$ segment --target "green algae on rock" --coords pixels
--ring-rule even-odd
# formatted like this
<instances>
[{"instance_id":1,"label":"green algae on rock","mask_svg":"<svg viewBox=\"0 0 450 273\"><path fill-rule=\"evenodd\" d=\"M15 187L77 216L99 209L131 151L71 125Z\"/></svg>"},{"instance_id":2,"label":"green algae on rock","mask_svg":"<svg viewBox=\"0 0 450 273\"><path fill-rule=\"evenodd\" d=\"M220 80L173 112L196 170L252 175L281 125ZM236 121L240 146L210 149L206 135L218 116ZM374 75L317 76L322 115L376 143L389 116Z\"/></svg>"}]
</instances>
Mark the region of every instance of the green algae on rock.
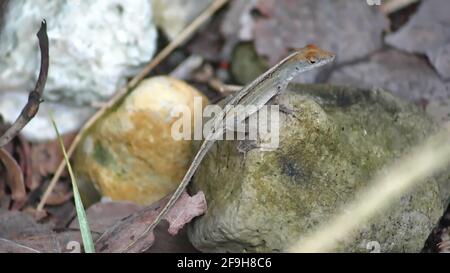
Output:
<instances>
[{"instance_id":1,"label":"green algae on rock","mask_svg":"<svg viewBox=\"0 0 450 273\"><path fill-rule=\"evenodd\" d=\"M189 237L194 246L200 250L210 252L279 252L335 215L343 205L353 200L358 192L366 188L374 175L386 165L397 159L413 146L419 143L438 127L416 107L406 103L381 90L367 90L321 85L290 85L287 91L275 98L282 109L280 117L280 148L266 153L256 148L258 144L247 145L245 141L220 141L215 144L195 175L191 191L204 191L208 204L208 211L189 225ZM351 252L367 252L367 242L379 241L382 252L415 252L420 251L428 235L444 210L439 185L448 175L437 177L430 177L413 191L398 198L388 210L382 212L354 233L352 238L342 242L336 251ZM242 154L237 147L250 147Z\"/></svg>"}]
</instances>

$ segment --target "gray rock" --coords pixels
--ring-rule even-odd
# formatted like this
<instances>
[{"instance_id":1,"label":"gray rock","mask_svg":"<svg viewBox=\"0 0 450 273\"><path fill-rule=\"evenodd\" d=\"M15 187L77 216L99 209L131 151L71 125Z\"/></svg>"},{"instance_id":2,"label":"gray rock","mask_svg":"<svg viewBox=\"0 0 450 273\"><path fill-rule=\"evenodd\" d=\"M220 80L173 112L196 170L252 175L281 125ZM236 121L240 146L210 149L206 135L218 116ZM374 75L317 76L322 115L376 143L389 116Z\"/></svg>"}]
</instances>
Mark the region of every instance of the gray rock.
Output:
<instances>
[{"instance_id":1,"label":"gray rock","mask_svg":"<svg viewBox=\"0 0 450 273\"><path fill-rule=\"evenodd\" d=\"M414 144L418 143L438 127L417 108L399 100L388 93L377 89L369 90L321 85L290 85L287 92L277 97L278 103L285 109L280 117L280 149L264 152L244 141L218 141L202 163L191 186L192 192L203 191L207 197L208 209L205 215L198 218L189 228L189 238L198 250L209 252L253 252L282 251L295 240L300 238L337 213L341 206L355 198L355 194L368 186L372 176L384 166L395 160ZM367 252L366 245L369 241L379 241L382 252L413 252L420 251L429 233L443 212L443 202L438 183L443 179L448 179L448 175L437 178L430 177L413 191L402 196L391 207L368 222L355 233L353 238L343 242L336 251ZM245 155L237 150L249 146Z\"/></svg>"}]
</instances>

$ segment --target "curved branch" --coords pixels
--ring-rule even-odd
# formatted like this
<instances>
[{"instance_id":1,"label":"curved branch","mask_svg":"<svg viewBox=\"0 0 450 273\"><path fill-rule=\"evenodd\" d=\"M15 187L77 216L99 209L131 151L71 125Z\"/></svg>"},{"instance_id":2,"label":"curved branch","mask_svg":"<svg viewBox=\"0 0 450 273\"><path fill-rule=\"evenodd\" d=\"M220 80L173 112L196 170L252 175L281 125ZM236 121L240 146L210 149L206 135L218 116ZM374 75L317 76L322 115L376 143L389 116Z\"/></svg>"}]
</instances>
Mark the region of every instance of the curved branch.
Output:
<instances>
[{"instance_id":1,"label":"curved branch","mask_svg":"<svg viewBox=\"0 0 450 273\"><path fill-rule=\"evenodd\" d=\"M39 76L34 90L30 92L27 103L21 112L19 116L9 129L0 137L0 147L1 147L10 142L28 123L36 114L38 112L40 103L43 101L41 97L43 93L47 79L48 74L49 62L49 43L47 33L47 28L46 21L43 19L40 29L37 34L38 39L41 53L41 64Z\"/></svg>"}]
</instances>

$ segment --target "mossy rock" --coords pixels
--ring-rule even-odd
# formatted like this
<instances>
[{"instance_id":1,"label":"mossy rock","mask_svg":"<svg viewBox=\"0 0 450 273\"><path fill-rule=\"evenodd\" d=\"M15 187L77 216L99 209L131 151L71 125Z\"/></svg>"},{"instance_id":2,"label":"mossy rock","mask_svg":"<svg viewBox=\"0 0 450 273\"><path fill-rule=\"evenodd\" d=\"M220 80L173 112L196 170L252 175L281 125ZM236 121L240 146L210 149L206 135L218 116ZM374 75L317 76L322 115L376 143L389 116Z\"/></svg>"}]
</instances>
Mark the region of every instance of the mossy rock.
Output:
<instances>
[{"instance_id":1,"label":"mossy rock","mask_svg":"<svg viewBox=\"0 0 450 273\"><path fill-rule=\"evenodd\" d=\"M391 163L435 131L437 127L421 110L394 97L389 93L378 89L365 90L324 85L290 85L284 93L273 99L284 110L280 112L280 147L273 151L263 151L245 141L218 141L205 158L195 176L190 191L204 191L209 206L206 214L196 219L189 227L189 238L197 249L207 252L282 252L291 244L327 221L338 212L341 207L354 199L359 192L367 187L376 173ZM356 231L350 239L343 241L335 251L350 252L369 252L366 248L368 241L379 241L382 252L420 252L427 237L443 211L443 200L438 183L450 177L448 170L444 175L429 178L412 191L395 200L392 205ZM242 147L249 147L246 152L242 154Z\"/></svg>"}]
</instances>

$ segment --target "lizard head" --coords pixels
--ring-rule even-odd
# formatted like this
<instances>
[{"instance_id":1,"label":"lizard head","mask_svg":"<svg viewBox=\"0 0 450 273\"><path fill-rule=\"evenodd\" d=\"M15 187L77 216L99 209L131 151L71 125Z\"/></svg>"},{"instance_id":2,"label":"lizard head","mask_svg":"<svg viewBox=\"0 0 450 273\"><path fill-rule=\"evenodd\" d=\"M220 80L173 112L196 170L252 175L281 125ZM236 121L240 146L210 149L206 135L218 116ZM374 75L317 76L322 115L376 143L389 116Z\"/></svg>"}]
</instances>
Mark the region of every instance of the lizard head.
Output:
<instances>
[{"instance_id":1,"label":"lizard head","mask_svg":"<svg viewBox=\"0 0 450 273\"><path fill-rule=\"evenodd\" d=\"M310 44L303 48L298 50L295 52L294 61L304 67L312 68L324 65L324 64L329 63L333 61L336 55L334 53L326 51L320 48L315 45Z\"/></svg>"}]
</instances>

